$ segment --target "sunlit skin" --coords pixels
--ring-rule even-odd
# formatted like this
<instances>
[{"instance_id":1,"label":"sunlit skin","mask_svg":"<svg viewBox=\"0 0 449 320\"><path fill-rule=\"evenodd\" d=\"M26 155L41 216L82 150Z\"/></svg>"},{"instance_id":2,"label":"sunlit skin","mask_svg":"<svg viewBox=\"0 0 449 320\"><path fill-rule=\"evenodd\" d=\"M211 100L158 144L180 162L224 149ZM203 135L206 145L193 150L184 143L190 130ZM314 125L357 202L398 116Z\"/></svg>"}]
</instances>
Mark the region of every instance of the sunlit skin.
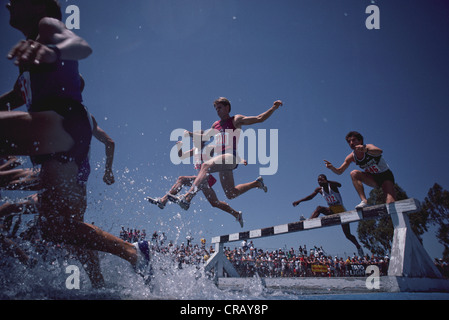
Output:
<instances>
[{"instance_id":1,"label":"sunlit skin","mask_svg":"<svg viewBox=\"0 0 449 320\"><path fill-rule=\"evenodd\" d=\"M131 244L102 230L96 226L83 222L86 206L86 187L77 182L78 166L75 162L63 163L54 159L43 162L41 168L40 179L44 191L39 194L40 202L40 215L45 218L41 223L42 236L49 240L74 245L78 248L109 252L135 264L138 258L136 248ZM81 60L86 58L93 52L87 42L65 27L61 21L45 16L45 4L34 4L29 0L12 0L7 5L11 17L10 24L22 32L27 39L19 42L8 52L8 58L18 66L25 66L29 64L42 64L55 62L58 57L58 53L46 45L57 46L61 60ZM62 116L54 111L28 112L14 111L6 112L0 111L0 155L42 155L65 152L72 148L74 141L70 134L64 129ZM25 102L19 98L15 89L0 96L0 110L16 109ZM98 262L96 256L91 254L85 262L92 262L91 271L97 273Z\"/></svg>"},{"instance_id":2,"label":"sunlit skin","mask_svg":"<svg viewBox=\"0 0 449 320\"><path fill-rule=\"evenodd\" d=\"M371 174L357 170L353 170L350 174L354 187L360 198L363 202L367 203L367 200L364 188L364 184L374 188L378 186ZM354 151L357 158L362 159L366 153L376 156L380 155L384 152L379 148L372 144L362 144L364 142L353 136L347 139L348 146ZM324 160L326 167L336 174L341 175L348 168L351 163L355 162L352 152L345 159L342 165L338 168L334 167L332 163L327 160ZM391 181L384 181L381 187L386 195L386 203L391 203L395 201L396 197L396 193L394 187L394 183Z\"/></svg>"}]
</instances>

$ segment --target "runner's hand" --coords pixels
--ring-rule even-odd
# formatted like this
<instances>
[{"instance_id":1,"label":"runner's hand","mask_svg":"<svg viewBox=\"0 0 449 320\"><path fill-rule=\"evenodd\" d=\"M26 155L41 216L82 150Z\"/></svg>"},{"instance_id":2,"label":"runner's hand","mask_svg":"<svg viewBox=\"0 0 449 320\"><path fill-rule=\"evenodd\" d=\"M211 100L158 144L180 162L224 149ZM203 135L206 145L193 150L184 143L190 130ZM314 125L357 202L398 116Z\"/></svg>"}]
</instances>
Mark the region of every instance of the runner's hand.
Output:
<instances>
[{"instance_id":1,"label":"runner's hand","mask_svg":"<svg viewBox=\"0 0 449 320\"><path fill-rule=\"evenodd\" d=\"M103 180L107 185L111 185L115 183L115 179L112 170L110 170L106 169L105 172L103 179Z\"/></svg>"},{"instance_id":2,"label":"runner's hand","mask_svg":"<svg viewBox=\"0 0 449 320\"><path fill-rule=\"evenodd\" d=\"M367 145L359 145L355 146L354 150L360 152L366 153L368 150L366 146Z\"/></svg>"},{"instance_id":3,"label":"runner's hand","mask_svg":"<svg viewBox=\"0 0 449 320\"><path fill-rule=\"evenodd\" d=\"M276 110L281 106L283 105L283 102L280 100L278 100L274 102L273 105L274 110Z\"/></svg>"},{"instance_id":4,"label":"runner's hand","mask_svg":"<svg viewBox=\"0 0 449 320\"><path fill-rule=\"evenodd\" d=\"M324 160L325 164L326 167L330 169L334 167L333 166L332 163L326 160Z\"/></svg>"},{"instance_id":5,"label":"runner's hand","mask_svg":"<svg viewBox=\"0 0 449 320\"><path fill-rule=\"evenodd\" d=\"M55 51L45 45L33 40L22 40L11 49L7 56L9 60L15 59L14 63L19 66L26 64L54 63L57 59L57 55Z\"/></svg>"}]
</instances>

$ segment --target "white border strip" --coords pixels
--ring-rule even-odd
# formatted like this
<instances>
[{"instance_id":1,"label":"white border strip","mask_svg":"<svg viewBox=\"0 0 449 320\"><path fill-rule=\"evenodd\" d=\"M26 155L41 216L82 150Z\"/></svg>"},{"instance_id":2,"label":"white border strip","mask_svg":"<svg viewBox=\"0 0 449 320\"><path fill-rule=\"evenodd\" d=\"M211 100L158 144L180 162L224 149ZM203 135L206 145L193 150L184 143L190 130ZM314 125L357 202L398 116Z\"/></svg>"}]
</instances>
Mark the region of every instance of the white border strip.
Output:
<instances>
[{"instance_id":1,"label":"white border strip","mask_svg":"<svg viewBox=\"0 0 449 320\"><path fill-rule=\"evenodd\" d=\"M307 229L318 228L322 226L320 218L316 218L314 219L304 220L303 223L304 225L304 229Z\"/></svg>"},{"instance_id":2,"label":"white border strip","mask_svg":"<svg viewBox=\"0 0 449 320\"><path fill-rule=\"evenodd\" d=\"M287 233L288 231L288 224L284 224L282 225L274 226L274 234L276 234Z\"/></svg>"},{"instance_id":3,"label":"white border strip","mask_svg":"<svg viewBox=\"0 0 449 320\"><path fill-rule=\"evenodd\" d=\"M350 211L340 214L341 223L346 223L358 221L362 220L362 215L360 212L353 210L354 211Z\"/></svg>"},{"instance_id":4,"label":"white border strip","mask_svg":"<svg viewBox=\"0 0 449 320\"><path fill-rule=\"evenodd\" d=\"M261 229L258 229L250 231L249 237L252 238L262 237L261 236Z\"/></svg>"}]
</instances>

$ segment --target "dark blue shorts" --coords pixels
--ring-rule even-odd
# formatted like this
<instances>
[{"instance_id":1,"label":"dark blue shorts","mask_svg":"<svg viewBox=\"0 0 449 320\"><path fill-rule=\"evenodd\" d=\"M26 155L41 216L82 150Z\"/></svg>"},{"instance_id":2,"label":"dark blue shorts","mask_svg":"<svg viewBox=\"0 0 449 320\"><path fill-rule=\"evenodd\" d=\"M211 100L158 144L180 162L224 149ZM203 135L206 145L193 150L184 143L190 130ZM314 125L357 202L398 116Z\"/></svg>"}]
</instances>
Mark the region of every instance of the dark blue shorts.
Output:
<instances>
[{"instance_id":1,"label":"dark blue shorts","mask_svg":"<svg viewBox=\"0 0 449 320\"><path fill-rule=\"evenodd\" d=\"M395 179L393 174L391 170L388 170L381 173L373 174L370 173L371 177L372 176L376 183L378 187L382 187L383 183L386 181L391 181L394 185L395 183Z\"/></svg>"}]
</instances>

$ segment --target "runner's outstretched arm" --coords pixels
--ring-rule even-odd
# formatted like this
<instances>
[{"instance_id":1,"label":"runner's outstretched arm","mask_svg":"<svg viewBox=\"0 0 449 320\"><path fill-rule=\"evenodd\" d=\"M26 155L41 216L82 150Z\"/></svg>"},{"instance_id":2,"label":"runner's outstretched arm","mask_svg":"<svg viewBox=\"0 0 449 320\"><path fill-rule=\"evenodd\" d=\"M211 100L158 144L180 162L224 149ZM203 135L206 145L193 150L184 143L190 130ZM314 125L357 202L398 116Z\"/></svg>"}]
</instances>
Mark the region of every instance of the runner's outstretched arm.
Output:
<instances>
[{"instance_id":1,"label":"runner's outstretched arm","mask_svg":"<svg viewBox=\"0 0 449 320\"><path fill-rule=\"evenodd\" d=\"M281 106L283 105L282 101L278 100L274 102L272 107L263 113L257 116L250 116L236 115L235 118L235 127L239 127L243 125L250 125L258 123L261 123L268 119L273 113L276 110Z\"/></svg>"},{"instance_id":2,"label":"runner's outstretched arm","mask_svg":"<svg viewBox=\"0 0 449 320\"><path fill-rule=\"evenodd\" d=\"M293 201L293 206L297 207L296 206L300 203L306 201L308 201L312 199L319 193L320 189L321 188L316 188L314 192L311 194L301 199L294 202Z\"/></svg>"}]
</instances>

